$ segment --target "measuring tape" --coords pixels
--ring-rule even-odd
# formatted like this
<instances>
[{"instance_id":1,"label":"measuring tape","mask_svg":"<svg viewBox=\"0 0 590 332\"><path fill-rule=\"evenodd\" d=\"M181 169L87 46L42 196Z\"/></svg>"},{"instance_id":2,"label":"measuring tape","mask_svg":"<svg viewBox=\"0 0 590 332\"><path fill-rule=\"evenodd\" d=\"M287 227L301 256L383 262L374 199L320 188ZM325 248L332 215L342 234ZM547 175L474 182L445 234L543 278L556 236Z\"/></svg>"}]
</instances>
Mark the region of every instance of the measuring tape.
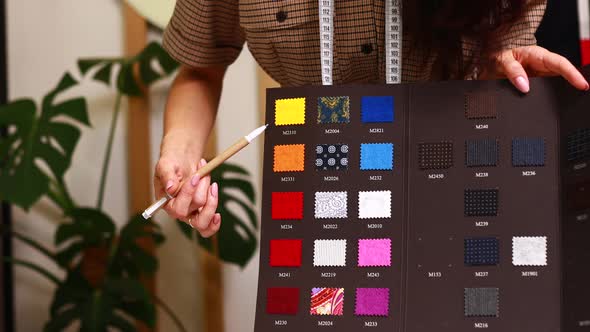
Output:
<instances>
[{"instance_id":1,"label":"measuring tape","mask_svg":"<svg viewBox=\"0 0 590 332\"><path fill-rule=\"evenodd\" d=\"M385 48L386 54L385 69L386 73L385 75L387 84L396 84L401 83L402 79L402 13L402 7L401 0L386 0L385 9ZM319 0L320 43L321 60L322 82L323 85L333 85L333 40L334 42L333 34L334 28L333 24L334 12L334 0Z\"/></svg>"}]
</instances>

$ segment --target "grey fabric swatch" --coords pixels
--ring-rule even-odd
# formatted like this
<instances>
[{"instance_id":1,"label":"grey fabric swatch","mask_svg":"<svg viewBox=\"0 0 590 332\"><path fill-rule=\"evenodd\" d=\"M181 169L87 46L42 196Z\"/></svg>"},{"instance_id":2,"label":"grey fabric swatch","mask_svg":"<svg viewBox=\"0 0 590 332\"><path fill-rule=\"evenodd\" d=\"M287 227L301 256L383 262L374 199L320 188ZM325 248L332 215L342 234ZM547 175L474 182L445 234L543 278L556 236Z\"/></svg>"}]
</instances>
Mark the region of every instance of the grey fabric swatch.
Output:
<instances>
[{"instance_id":1,"label":"grey fabric swatch","mask_svg":"<svg viewBox=\"0 0 590 332\"><path fill-rule=\"evenodd\" d=\"M464 312L466 317L499 317L499 288L465 288L464 299L465 297Z\"/></svg>"}]
</instances>

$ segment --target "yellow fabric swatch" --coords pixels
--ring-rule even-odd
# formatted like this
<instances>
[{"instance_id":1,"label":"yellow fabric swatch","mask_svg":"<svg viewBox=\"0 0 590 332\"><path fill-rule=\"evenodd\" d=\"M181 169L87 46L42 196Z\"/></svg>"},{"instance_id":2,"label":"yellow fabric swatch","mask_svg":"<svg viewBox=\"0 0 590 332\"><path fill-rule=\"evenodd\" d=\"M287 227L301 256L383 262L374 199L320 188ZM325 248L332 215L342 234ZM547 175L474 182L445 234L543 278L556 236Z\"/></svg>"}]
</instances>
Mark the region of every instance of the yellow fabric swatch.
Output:
<instances>
[{"instance_id":1,"label":"yellow fabric swatch","mask_svg":"<svg viewBox=\"0 0 590 332\"><path fill-rule=\"evenodd\" d=\"M305 98L291 98L289 99L279 99L275 101L275 125L279 126L282 125L305 124L305 105L306 101Z\"/></svg>"},{"instance_id":2,"label":"yellow fabric swatch","mask_svg":"<svg viewBox=\"0 0 590 332\"><path fill-rule=\"evenodd\" d=\"M274 164L273 168L274 172L304 171L304 144L295 144L293 145L276 145L274 148Z\"/></svg>"}]
</instances>

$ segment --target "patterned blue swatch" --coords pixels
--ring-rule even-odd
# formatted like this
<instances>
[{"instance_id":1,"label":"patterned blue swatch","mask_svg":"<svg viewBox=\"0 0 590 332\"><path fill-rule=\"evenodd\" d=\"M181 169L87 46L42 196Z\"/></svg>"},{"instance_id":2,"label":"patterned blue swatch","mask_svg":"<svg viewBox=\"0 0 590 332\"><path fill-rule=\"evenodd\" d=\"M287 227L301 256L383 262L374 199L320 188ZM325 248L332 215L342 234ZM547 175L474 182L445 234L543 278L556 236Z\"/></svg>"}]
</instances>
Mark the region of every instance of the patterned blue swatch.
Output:
<instances>
[{"instance_id":1,"label":"patterned blue swatch","mask_svg":"<svg viewBox=\"0 0 590 332\"><path fill-rule=\"evenodd\" d=\"M545 142L543 138L532 138L523 137L519 138L514 138L512 142L512 160L513 166L544 166L545 162Z\"/></svg>"},{"instance_id":2,"label":"patterned blue swatch","mask_svg":"<svg viewBox=\"0 0 590 332\"><path fill-rule=\"evenodd\" d=\"M361 155L360 170L392 170L394 161L394 145L391 143L380 143L370 144L361 144Z\"/></svg>"},{"instance_id":3,"label":"patterned blue swatch","mask_svg":"<svg viewBox=\"0 0 590 332\"><path fill-rule=\"evenodd\" d=\"M466 238L464 242L464 257L465 265L470 266L491 266L499 264L499 240L494 237L484 237L480 238Z\"/></svg>"},{"instance_id":4,"label":"patterned blue swatch","mask_svg":"<svg viewBox=\"0 0 590 332\"><path fill-rule=\"evenodd\" d=\"M361 117L363 123L373 123L394 122L394 100L392 96L367 96L361 98Z\"/></svg>"},{"instance_id":5,"label":"patterned blue swatch","mask_svg":"<svg viewBox=\"0 0 590 332\"><path fill-rule=\"evenodd\" d=\"M498 143L496 139L483 139L479 140L466 140L466 158L465 162L468 167L496 166L498 161Z\"/></svg>"}]
</instances>

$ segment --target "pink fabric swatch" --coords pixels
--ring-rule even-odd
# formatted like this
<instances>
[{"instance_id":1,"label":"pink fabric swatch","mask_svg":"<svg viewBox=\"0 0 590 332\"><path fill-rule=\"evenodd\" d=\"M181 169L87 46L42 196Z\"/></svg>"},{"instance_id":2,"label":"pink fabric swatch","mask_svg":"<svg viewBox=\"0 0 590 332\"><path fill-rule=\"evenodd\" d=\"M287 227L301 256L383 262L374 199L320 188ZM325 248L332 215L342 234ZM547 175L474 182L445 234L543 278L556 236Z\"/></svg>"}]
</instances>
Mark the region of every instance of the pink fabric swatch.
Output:
<instances>
[{"instance_id":1,"label":"pink fabric swatch","mask_svg":"<svg viewBox=\"0 0 590 332\"><path fill-rule=\"evenodd\" d=\"M358 266L362 267L369 266L391 266L391 239L359 239L358 244Z\"/></svg>"},{"instance_id":2,"label":"pink fabric swatch","mask_svg":"<svg viewBox=\"0 0 590 332\"><path fill-rule=\"evenodd\" d=\"M388 316L389 312L389 288L357 288L356 293L355 315L360 316Z\"/></svg>"}]
</instances>

